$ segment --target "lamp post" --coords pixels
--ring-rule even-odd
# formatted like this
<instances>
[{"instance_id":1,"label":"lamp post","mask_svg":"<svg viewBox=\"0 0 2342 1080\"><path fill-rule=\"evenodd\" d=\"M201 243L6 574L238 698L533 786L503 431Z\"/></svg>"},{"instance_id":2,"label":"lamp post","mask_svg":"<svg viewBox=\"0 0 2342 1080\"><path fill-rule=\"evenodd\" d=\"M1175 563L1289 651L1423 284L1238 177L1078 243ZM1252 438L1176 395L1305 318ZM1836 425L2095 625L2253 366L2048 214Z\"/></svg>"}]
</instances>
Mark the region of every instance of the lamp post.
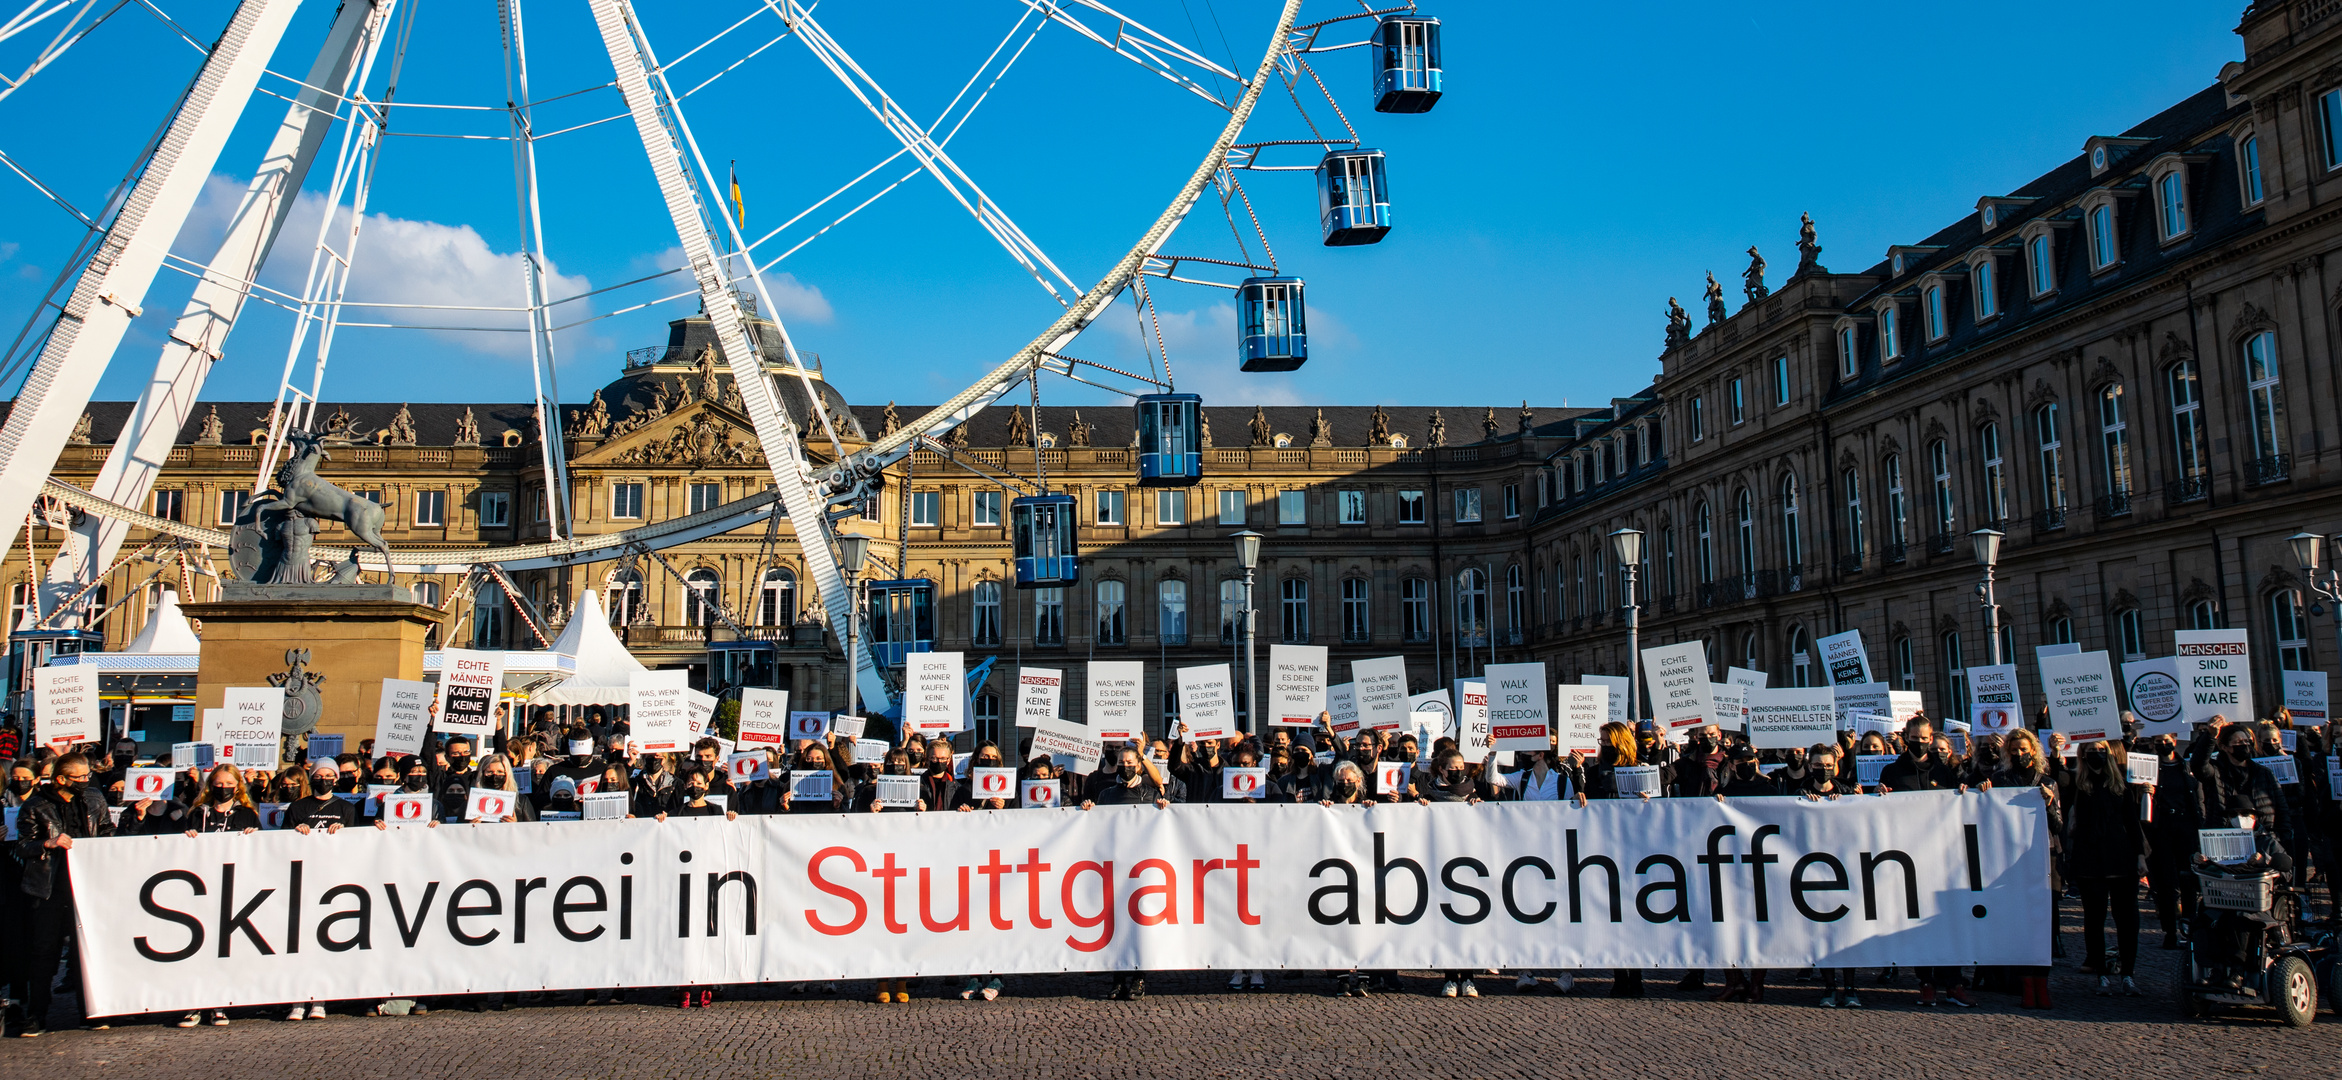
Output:
<instances>
[{"instance_id":1,"label":"lamp post","mask_svg":"<svg viewBox=\"0 0 2342 1080\"><path fill-rule=\"evenodd\" d=\"M839 533L836 540L838 555L845 580L849 603L845 642L848 667L847 705L845 710L850 717L858 715L858 693L859 659L857 649L857 628L862 615L861 597L858 591L858 575L867 557L871 541L867 536Z\"/></svg>"},{"instance_id":2,"label":"lamp post","mask_svg":"<svg viewBox=\"0 0 2342 1080\"><path fill-rule=\"evenodd\" d=\"M1244 572L1244 645L1246 721L1246 733L1257 733L1257 706L1255 676L1256 611L1254 601L1254 578L1263 535L1246 529L1233 535L1238 561Z\"/></svg>"},{"instance_id":3,"label":"lamp post","mask_svg":"<svg viewBox=\"0 0 2342 1080\"><path fill-rule=\"evenodd\" d=\"M2305 531L2296 534L2288 539L2310 593L2334 605L2337 623L2338 649L2342 649L2342 568L2321 568L2321 556L2324 546L2330 542L2342 545L2342 537L2329 538Z\"/></svg>"},{"instance_id":4,"label":"lamp post","mask_svg":"<svg viewBox=\"0 0 2342 1080\"><path fill-rule=\"evenodd\" d=\"M1977 562L1983 568L1984 578L1978 589L1984 607L1990 659L1994 667L2005 663L2001 649L1997 607L1994 595L1994 573L2001 541L2005 534L1999 531L1987 528L1973 531L1971 537Z\"/></svg>"},{"instance_id":5,"label":"lamp post","mask_svg":"<svg viewBox=\"0 0 2342 1080\"><path fill-rule=\"evenodd\" d=\"M1636 589L1644 533L1632 528L1620 528L1609 535L1612 553L1624 575L1625 618L1629 650L1627 661L1629 688L1627 705L1630 714L1639 714L1638 682L1639 656L1639 600ZM1631 715L1624 721L1632 725L1640 717Z\"/></svg>"}]
</instances>

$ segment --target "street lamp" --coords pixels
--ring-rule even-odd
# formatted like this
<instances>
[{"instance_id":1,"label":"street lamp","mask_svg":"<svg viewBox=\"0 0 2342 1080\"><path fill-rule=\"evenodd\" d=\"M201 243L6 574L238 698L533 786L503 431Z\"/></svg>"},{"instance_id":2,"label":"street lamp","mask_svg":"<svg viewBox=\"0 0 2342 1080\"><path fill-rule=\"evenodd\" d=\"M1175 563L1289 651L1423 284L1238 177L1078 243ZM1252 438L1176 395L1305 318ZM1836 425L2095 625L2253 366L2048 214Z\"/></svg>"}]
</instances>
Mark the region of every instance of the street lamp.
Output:
<instances>
[{"instance_id":1,"label":"street lamp","mask_svg":"<svg viewBox=\"0 0 2342 1080\"><path fill-rule=\"evenodd\" d=\"M1255 677L1256 613L1254 603L1254 575L1259 558L1263 535L1246 529L1233 535L1238 561L1244 572L1244 643L1246 722L1246 733L1258 733Z\"/></svg>"},{"instance_id":2,"label":"street lamp","mask_svg":"<svg viewBox=\"0 0 2342 1080\"><path fill-rule=\"evenodd\" d=\"M1992 664L1997 667L2004 663L1999 632L1997 608L1994 597L1994 571L2004 533L1988 528L1972 531L1971 537L1977 562L1984 569L1984 578L1978 589L1984 606L1989 650Z\"/></svg>"},{"instance_id":3,"label":"street lamp","mask_svg":"<svg viewBox=\"0 0 2342 1080\"><path fill-rule=\"evenodd\" d=\"M1609 535L1612 553L1625 578L1625 618L1629 647L1627 661L1629 685L1627 699L1629 714L1640 713L1637 685L1639 662L1639 601L1636 590L1638 569L1642 553L1643 532L1632 528L1620 528ZM1624 720L1631 725L1638 718L1631 715Z\"/></svg>"},{"instance_id":4,"label":"street lamp","mask_svg":"<svg viewBox=\"0 0 2342 1080\"><path fill-rule=\"evenodd\" d=\"M2342 567L2321 570L2321 552L2329 538L2305 531L2288 538L2309 592L2335 605L2337 622L2338 648L2342 648ZM2342 544L2342 536L2333 540Z\"/></svg>"},{"instance_id":5,"label":"street lamp","mask_svg":"<svg viewBox=\"0 0 2342 1080\"><path fill-rule=\"evenodd\" d=\"M846 658L849 663L846 712L850 716L858 715L858 693L859 659L857 649L857 627L862 614L862 604L857 581L858 575L866 560L871 542L867 536L840 532L836 537L837 551L845 578L849 607L846 630Z\"/></svg>"}]
</instances>

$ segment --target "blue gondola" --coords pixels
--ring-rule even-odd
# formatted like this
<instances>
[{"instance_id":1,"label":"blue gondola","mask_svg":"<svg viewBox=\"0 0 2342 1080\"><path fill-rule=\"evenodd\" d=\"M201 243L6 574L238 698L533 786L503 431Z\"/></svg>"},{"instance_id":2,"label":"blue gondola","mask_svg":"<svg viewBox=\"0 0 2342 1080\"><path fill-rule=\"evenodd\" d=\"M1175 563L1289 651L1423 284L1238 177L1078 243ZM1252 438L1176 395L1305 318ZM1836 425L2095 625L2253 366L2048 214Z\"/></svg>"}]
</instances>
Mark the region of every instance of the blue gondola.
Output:
<instances>
[{"instance_id":1,"label":"blue gondola","mask_svg":"<svg viewBox=\"0 0 2342 1080\"><path fill-rule=\"evenodd\" d=\"M1307 361L1307 341L1302 279L1293 277L1246 278L1238 288L1241 369L1245 371L1288 371L1298 369Z\"/></svg>"},{"instance_id":2,"label":"blue gondola","mask_svg":"<svg viewBox=\"0 0 2342 1080\"><path fill-rule=\"evenodd\" d=\"M1016 586L1021 589L1054 588L1075 584L1079 578L1076 528L1079 518L1078 499L1068 494L1045 494L1011 499L1010 512Z\"/></svg>"},{"instance_id":3,"label":"blue gondola","mask_svg":"<svg viewBox=\"0 0 2342 1080\"><path fill-rule=\"evenodd\" d=\"M1385 155L1377 149L1362 149L1328 151L1316 170L1324 246L1354 246L1377 243L1390 229L1389 191L1385 167Z\"/></svg>"},{"instance_id":4,"label":"blue gondola","mask_svg":"<svg viewBox=\"0 0 2342 1080\"><path fill-rule=\"evenodd\" d=\"M1140 395L1134 403L1138 436L1138 483L1143 486L1190 486L1200 479L1201 396L1189 394Z\"/></svg>"},{"instance_id":5,"label":"blue gondola","mask_svg":"<svg viewBox=\"0 0 2342 1080\"><path fill-rule=\"evenodd\" d=\"M902 667L908 654L931 652L934 644L934 583L928 579L900 579L867 582L867 611L863 630L875 661L883 667Z\"/></svg>"},{"instance_id":6,"label":"blue gondola","mask_svg":"<svg viewBox=\"0 0 2342 1080\"><path fill-rule=\"evenodd\" d=\"M1440 49L1440 23L1437 19L1393 17L1380 21L1373 38L1374 77L1377 112L1392 113L1418 113L1430 111L1443 94Z\"/></svg>"}]
</instances>

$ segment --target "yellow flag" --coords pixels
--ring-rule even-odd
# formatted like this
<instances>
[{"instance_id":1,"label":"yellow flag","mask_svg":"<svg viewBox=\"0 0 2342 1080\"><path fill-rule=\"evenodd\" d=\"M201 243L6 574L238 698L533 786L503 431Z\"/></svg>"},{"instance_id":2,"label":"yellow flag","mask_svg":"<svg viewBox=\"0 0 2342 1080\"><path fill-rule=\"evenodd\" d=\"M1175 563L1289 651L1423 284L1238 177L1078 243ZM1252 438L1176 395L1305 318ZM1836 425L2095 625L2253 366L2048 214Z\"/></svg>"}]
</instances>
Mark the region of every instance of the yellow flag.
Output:
<instances>
[{"instance_id":1,"label":"yellow flag","mask_svg":"<svg viewBox=\"0 0 2342 1080\"><path fill-rule=\"evenodd\" d=\"M741 188L737 178L736 162L729 169L730 197L738 227L746 229L745 211Z\"/></svg>"}]
</instances>

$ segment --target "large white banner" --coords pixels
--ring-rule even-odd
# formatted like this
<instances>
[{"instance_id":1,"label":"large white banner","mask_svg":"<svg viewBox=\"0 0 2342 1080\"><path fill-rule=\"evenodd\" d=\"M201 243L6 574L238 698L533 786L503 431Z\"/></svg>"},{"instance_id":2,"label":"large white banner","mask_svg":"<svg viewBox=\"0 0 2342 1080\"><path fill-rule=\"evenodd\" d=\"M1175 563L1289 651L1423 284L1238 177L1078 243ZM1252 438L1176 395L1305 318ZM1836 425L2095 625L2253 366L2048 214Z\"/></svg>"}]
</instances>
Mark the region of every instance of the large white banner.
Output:
<instances>
[{"instance_id":1,"label":"large white banner","mask_svg":"<svg viewBox=\"0 0 2342 1080\"><path fill-rule=\"evenodd\" d=\"M2176 659L2182 690L2183 716L2190 723L2206 721L2217 715L2232 721L2250 722L2259 718L2254 709L2247 631L2240 629L2226 630L2184 630L2176 632Z\"/></svg>"},{"instance_id":2,"label":"large white banner","mask_svg":"<svg viewBox=\"0 0 2342 1080\"><path fill-rule=\"evenodd\" d=\"M77 842L71 862L90 1015L413 995L995 973L1285 967L1347 969L1846 967L2048 964L2049 873L2045 817L2038 788L1845 798L1837 801L1672 799L1563 803L1193 806L568 822L345 830L331 839L287 833L138 836Z\"/></svg>"},{"instance_id":3,"label":"large white banner","mask_svg":"<svg viewBox=\"0 0 2342 1080\"><path fill-rule=\"evenodd\" d=\"M1108 742L1138 738L1144 735L1144 696L1145 666L1143 661L1094 661L1087 665L1088 703L1086 720L1091 733Z\"/></svg>"}]
</instances>

